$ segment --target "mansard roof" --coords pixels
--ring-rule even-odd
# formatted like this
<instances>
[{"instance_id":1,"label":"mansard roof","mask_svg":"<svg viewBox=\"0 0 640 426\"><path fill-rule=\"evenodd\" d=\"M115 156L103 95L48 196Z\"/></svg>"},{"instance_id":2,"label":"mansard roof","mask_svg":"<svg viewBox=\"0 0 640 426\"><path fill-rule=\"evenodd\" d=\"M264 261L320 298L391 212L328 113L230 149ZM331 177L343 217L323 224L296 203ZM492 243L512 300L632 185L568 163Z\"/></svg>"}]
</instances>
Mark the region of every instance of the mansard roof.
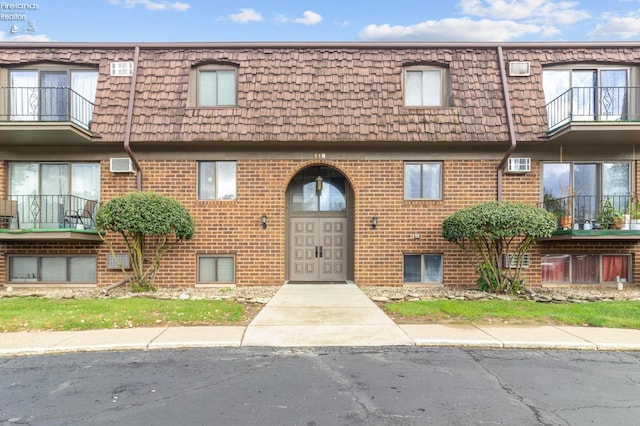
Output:
<instances>
[{"instance_id":1,"label":"mansard roof","mask_svg":"<svg viewBox=\"0 0 640 426\"><path fill-rule=\"evenodd\" d=\"M92 129L104 141L123 141L132 78L109 76L110 62L138 60L131 137L131 141L334 141L429 142L433 141L488 142L509 140L503 84L507 83L517 140L540 141L548 129L542 81L542 68L549 65L580 62L632 64L640 62L640 43L439 43L50 43L0 43L0 67L6 68L47 62L90 65L100 69ZM238 69L237 107L195 108L187 104L191 72L194 66L212 62L235 63ZM403 101L403 68L414 63L439 64L448 69L453 95L452 107L417 108L405 107ZM532 75L525 77L507 77L504 82L497 49L503 50L504 61L529 61Z\"/></svg>"}]
</instances>

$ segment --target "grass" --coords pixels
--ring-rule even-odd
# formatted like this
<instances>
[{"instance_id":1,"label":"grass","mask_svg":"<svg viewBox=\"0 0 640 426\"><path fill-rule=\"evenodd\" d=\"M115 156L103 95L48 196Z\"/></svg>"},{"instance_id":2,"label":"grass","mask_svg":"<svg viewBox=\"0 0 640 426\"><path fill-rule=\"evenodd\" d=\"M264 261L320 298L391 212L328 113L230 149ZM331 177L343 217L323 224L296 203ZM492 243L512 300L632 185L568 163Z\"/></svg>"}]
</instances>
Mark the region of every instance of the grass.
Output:
<instances>
[{"instance_id":1,"label":"grass","mask_svg":"<svg viewBox=\"0 0 640 426\"><path fill-rule=\"evenodd\" d=\"M247 325L248 313L243 305L235 302L212 300L162 300L147 298L113 299L53 299L34 297L0 298L0 332L82 330L185 325ZM603 327L640 329L640 301L611 301L601 302L554 304L519 301L491 300L468 301L440 299L436 300L389 303L384 308L398 323L511 324L558 324Z\"/></svg>"},{"instance_id":2,"label":"grass","mask_svg":"<svg viewBox=\"0 0 640 426\"><path fill-rule=\"evenodd\" d=\"M128 328L179 325L221 325L240 324L245 318L245 310L243 305L235 302L212 300L162 300L142 298L120 299L76 299L64 300L30 297L0 298L0 332L27 331L45 330L50 331Z\"/></svg>"},{"instance_id":3,"label":"grass","mask_svg":"<svg viewBox=\"0 0 640 426\"><path fill-rule=\"evenodd\" d=\"M557 324L602 327L640 329L640 303L636 301L609 301L601 302L554 304L525 301L488 300L472 301L449 300L442 300L387 303L384 308L400 323L436 323L441 322L463 324L473 323L516 324Z\"/></svg>"}]
</instances>

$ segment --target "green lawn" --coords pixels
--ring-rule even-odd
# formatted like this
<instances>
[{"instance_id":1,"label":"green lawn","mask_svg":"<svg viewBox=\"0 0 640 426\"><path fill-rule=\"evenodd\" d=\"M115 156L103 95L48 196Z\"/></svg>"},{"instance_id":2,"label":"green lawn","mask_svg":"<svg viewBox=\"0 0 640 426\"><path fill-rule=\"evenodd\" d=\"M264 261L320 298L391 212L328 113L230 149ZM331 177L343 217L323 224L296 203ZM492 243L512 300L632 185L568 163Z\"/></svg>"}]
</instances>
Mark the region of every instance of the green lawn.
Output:
<instances>
[{"instance_id":1,"label":"green lawn","mask_svg":"<svg viewBox=\"0 0 640 426\"><path fill-rule=\"evenodd\" d=\"M243 305L235 302L207 300L161 300L149 298L109 299L69 299L65 300L29 297L0 298L0 332L47 330L78 330L182 325L246 325L252 313L247 311ZM384 308L398 323L519 324L559 324L587 326L640 329L640 301L619 301L593 302L580 304L540 303L525 301L483 300L479 301L439 300L387 303Z\"/></svg>"},{"instance_id":2,"label":"green lawn","mask_svg":"<svg viewBox=\"0 0 640 426\"><path fill-rule=\"evenodd\" d=\"M470 323L519 324L558 324L618 328L629 328L640 329L640 302L634 301L613 301L584 303L580 304L570 303L539 303L527 301L515 301L493 300L471 301L447 300L419 301L391 303L385 304L385 309L394 316L397 322L416 323L436 323L440 322L466 324Z\"/></svg>"},{"instance_id":3,"label":"green lawn","mask_svg":"<svg viewBox=\"0 0 640 426\"><path fill-rule=\"evenodd\" d=\"M242 304L228 301L202 300L161 300L146 298L114 299L79 299L63 300L42 298L16 297L0 299L0 332L35 330L77 330L123 328L178 325L227 325L240 324L245 318L245 310Z\"/></svg>"}]
</instances>

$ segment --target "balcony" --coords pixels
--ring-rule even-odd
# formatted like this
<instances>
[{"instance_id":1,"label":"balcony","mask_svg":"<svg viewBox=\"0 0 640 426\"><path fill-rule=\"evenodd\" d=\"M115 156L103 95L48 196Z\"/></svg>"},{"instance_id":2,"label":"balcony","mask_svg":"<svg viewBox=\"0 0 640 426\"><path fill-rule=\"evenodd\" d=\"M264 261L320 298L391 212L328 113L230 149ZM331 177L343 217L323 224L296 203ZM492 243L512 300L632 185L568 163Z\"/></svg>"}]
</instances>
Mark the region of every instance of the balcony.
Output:
<instances>
[{"instance_id":1,"label":"balcony","mask_svg":"<svg viewBox=\"0 0 640 426\"><path fill-rule=\"evenodd\" d=\"M70 195L11 195L8 199L0 200L0 241L71 241L76 240L101 242L101 238L96 228L93 218L99 206L99 201L87 199Z\"/></svg>"},{"instance_id":2,"label":"balcony","mask_svg":"<svg viewBox=\"0 0 640 426\"><path fill-rule=\"evenodd\" d=\"M581 144L588 143L608 143L615 142L627 144L636 142L640 134L640 87L576 87L568 90L550 102L546 106L549 127L548 136L550 140L569 143L573 142Z\"/></svg>"},{"instance_id":3,"label":"balcony","mask_svg":"<svg viewBox=\"0 0 640 426\"><path fill-rule=\"evenodd\" d=\"M9 144L41 143L45 141L50 144L58 141L73 142L83 142L91 139L91 126L94 104L68 87L0 87L0 143Z\"/></svg>"},{"instance_id":4,"label":"balcony","mask_svg":"<svg viewBox=\"0 0 640 426\"><path fill-rule=\"evenodd\" d=\"M599 196L581 195L559 198L552 198L545 195L545 200L540 206L555 215L558 219L558 227L551 238L545 240L640 240L640 203L637 197L632 195Z\"/></svg>"}]
</instances>

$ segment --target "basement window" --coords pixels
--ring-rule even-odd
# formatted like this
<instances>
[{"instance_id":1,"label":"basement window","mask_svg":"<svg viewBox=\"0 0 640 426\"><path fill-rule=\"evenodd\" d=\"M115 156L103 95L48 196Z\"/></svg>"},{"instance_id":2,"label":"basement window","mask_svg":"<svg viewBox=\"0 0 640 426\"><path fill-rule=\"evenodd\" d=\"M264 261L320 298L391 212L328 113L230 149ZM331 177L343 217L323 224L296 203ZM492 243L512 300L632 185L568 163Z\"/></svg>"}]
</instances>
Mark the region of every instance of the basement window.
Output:
<instances>
[{"instance_id":1,"label":"basement window","mask_svg":"<svg viewBox=\"0 0 640 426\"><path fill-rule=\"evenodd\" d=\"M542 279L542 284L593 284L616 283L618 278L627 282L631 282L631 255L594 254L579 254L575 255L561 254L543 256L541 265Z\"/></svg>"},{"instance_id":2,"label":"basement window","mask_svg":"<svg viewBox=\"0 0 640 426\"><path fill-rule=\"evenodd\" d=\"M403 279L404 283L434 283L439 284L443 282L443 256L440 254L405 254L404 256Z\"/></svg>"},{"instance_id":3,"label":"basement window","mask_svg":"<svg viewBox=\"0 0 640 426\"><path fill-rule=\"evenodd\" d=\"M9 256L9 281L15 284L26 283L30 283L91 284L96 284L96 267L97 261L95 256Z\"/></svg>"},{"instance_id":4,"label":"basement window","mask_svg":"<svg viewBox=\"0 0 640 426\"><path fill-rule=\"evenodd\" d=\"M199 255L197 263L198 273L197 283L202 284L233 283L235 282L235 258L231 255Z\"/></svg>"}]
</instances>

